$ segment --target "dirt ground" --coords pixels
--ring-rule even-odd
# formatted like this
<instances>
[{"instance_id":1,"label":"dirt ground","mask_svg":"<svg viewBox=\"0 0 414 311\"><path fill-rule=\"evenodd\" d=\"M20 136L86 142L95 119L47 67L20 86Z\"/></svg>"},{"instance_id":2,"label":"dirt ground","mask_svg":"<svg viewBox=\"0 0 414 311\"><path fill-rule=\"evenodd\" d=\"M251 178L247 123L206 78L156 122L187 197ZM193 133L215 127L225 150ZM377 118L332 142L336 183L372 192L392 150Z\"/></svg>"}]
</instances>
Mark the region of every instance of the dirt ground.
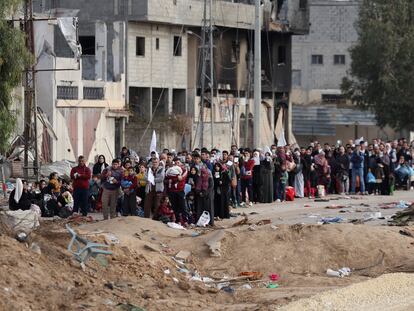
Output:
<instances>
[{"instance_id":1,"label":"dirt ground","mask_svg":"<svg viewBox=\"0 0 414 311\"><path fill-rule=\"evenodd\" d=\"M369 221L363 224L317 224L321 217L345 215L347 219L362 218L368 213L379 210L387 217L400 209L380 209L380 204L410 199L406 191L396 197L377 197L349 198L324 202L304 200L277 206L265 205L233 211L246 214L245 224L233 225L245 219L243 215L224 221L218 221L214 229L175 230L161 223L136 217L119 218L107 221L70 223L80 234L90 240L109 243L110 235L116 236L120 243L111 246L113 255L88 261L85 272L66 249L70 238L65 226L68 220L43 220L39 229L31 234L26 244L4 234L0 235L0 310L141 310L242 310L348 310L375 310L412 310L414 301L405 295L414 289L414 265L414 238L398 233L403 228L382 225L387 219ZM352 275L342 278L330 277L325 274L328 268L336 270L343 267L352 268ZM278 288L267 288L270 282L269 274L279 274ZM188 251L190 255L184 262L173 259L179 251ZM240 272L259 271L257 278L240 277ZM33 242L39 244L41 255L29 249ZM326 209L331 205L344 205L341 209Z\"/></svg>"}]
</instances>

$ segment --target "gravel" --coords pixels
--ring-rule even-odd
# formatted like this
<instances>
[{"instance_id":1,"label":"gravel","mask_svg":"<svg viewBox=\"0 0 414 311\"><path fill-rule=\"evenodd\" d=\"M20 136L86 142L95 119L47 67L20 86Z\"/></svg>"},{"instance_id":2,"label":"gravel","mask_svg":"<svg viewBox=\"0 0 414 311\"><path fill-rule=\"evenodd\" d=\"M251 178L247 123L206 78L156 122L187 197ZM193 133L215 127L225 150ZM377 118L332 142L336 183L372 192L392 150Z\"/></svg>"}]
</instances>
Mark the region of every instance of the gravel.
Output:
<instances>
[{"instance_id":1,"label":"gravel","mask_svg":"<svg viewBox=\"0 0 414 311\"><path fill-rule=\"evenodd\" d=\"M385 274L375 279L359 283L343 288L321 293L309 298L296 301L281 308L278 310L287 311L299 310L308 311L341 311L350 310L355 311L359 310L370 311L397 311L414 310L414 274L400 273Z\"/></svg>"}]
</instances>

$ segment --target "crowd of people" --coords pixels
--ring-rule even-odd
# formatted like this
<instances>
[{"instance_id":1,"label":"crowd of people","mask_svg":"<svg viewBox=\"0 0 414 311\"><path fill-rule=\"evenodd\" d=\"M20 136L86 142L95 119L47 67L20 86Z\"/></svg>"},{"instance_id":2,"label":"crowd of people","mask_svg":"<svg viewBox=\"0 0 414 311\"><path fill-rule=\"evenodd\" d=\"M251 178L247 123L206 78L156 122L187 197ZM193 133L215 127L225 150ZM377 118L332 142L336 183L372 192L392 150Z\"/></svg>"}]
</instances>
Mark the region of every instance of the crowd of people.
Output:
<instances>
[{"instance_id":1,"label":"crowd of people","mask_svg":"<svg viewBox=\"0 0 414 311\"><path fill-rule=\"evenodd\" d=\"M177 222L184 226L196 223L205 210L209 213L211 226L216 219L230 218L231 208L248 207L255 203L264 203L281 202L297 198L322 196L329 194L391 195L396 188L412 189L414 178L413 162L414 150L414 142L409 143L404 139L386 142L374 138L373 142L357 141L350 141L346 144L338 143L334 146L327 143L323 145L315 141L302 148L289 145L282 147L276 145L263 149L238 148L235 144L228 150L197 148L191 152L183 151L178 153L165 149L159 154L153 150L149 157L141 158L134 152L123 146L120 156L108 163L103 155L97 156L97 161L91 169L86 165L83 155L78 158L78 165L71 169L70 180L61 179L55 172L51 174L47 183L44 179L32 186L25 181L19 181L9 200L10 209L29 209L31 204L39 205L44 216L66 216L74 212L86 216L89 212L102 210L104 220L121 216L140 216L166 222Z\"/></svg>"}]
</instances>

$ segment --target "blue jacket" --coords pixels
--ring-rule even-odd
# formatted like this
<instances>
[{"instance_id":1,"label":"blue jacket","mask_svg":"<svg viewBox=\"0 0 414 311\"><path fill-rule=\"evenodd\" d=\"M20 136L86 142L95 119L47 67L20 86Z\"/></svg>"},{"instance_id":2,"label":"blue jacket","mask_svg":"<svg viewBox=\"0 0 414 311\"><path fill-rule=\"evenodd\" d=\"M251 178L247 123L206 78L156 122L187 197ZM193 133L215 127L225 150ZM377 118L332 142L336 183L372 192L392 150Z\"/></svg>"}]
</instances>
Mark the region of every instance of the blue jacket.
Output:
<instances>
[{"instance_id":1,"label":"blue jacket","mask_svg":"<svg viewBox=\"0 0 414 311\"><path fill-rule=\"evenodd\" d=\"M356 153L358 152L354 151L352 155L350 160L352 164L352 168L355 169L365 168L364 167L364 160L365 156L363 152Z\"/></svg>"}]
</instances>

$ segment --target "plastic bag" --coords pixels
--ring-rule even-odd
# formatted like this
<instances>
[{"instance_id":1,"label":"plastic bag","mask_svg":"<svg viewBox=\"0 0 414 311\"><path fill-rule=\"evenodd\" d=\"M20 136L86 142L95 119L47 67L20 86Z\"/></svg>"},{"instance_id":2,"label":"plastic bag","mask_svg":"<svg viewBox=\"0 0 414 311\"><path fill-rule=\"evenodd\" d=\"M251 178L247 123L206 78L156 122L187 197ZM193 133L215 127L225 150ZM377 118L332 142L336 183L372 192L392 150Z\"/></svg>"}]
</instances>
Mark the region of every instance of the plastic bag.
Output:
<instances>
[{"instance_id":1,"label":"plastic bag","mask_svg":"<svg viewBox=\"0 0 414 311\"><path fill-rule=\"evenodd\" d=\"M196 225L200 227L204 227L209 224L211 217L210 219L210 215L208 211L204 211L197 222L197 224Z\"/></svg>"},{"instance_id":2,"label":"plastic bag","mask_svg":"<svg viewBox=\"0 0 414 311\"><path fill-rule=\"evenodd\" d=\"M286 190L286 201L294 201L295 195L295 189L292 187L287 187Z\"/></svg>"}]
</instances>

